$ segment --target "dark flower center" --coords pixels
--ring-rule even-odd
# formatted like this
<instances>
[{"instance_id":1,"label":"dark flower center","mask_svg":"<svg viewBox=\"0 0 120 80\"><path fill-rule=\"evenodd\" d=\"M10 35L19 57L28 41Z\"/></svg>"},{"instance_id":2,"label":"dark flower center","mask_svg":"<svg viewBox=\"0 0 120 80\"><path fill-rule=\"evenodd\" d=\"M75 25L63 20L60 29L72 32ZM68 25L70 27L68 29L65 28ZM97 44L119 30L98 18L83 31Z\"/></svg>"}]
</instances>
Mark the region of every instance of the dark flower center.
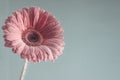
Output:
<instances>
[{"instance_id":1,"label":"dark flower center","mask_svg":"<svg viewBox=\"0 0 120 80\"><path fill-rule=\"evenodd\" d=\"M30 42L38 42L40 39L39 35L37 33L33 32L30 32L32 33L27 36L27 37Z\"/></svg>"},{"instance_id":2,"label":"dark flower center","mask_svg":"<svg viewBox=\"0 0 120 80\"><path fill-rule=\"evenodd\" d=\"M41 43L43 39L40 33L37 31L33 29L27 29L27 30L23 32L22 36L22 40L29 46L39 46Z\"/></svg>"}]
</instances>

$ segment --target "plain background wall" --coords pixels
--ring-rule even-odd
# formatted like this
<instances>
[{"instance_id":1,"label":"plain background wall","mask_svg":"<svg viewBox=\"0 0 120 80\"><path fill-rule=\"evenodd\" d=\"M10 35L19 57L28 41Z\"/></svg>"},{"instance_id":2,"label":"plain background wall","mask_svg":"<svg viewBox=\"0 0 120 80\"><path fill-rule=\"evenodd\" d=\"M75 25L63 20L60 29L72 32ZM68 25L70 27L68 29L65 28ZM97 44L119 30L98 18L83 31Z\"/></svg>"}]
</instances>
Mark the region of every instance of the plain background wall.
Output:
<instances>
[{"instance_id":1,"label":"plain background wall","mask_svg":"<svg viewBox=\"0 0 120 80\"><path fill-rule=\"evenodd\" d=\"M62 55L57 59L55 63L49 62L49 61L45 63L43 62L35 64L33 63L29 63L28 66L27 73L24 80L120 80L120 0L1 0L0 3L0 25L1 27L4 23L5 19L13 12L18 9L20 9L24 7L37 6L38 6L52 13L56 16L59 21L61 22L65 32L64 31L65 43L66 43L65 48ZM19 75L21 71L22 67L24 63L24 60L22 59L17 55L13 54L10 48L8 48L4 47L3 33L1 29L0 30L0 80L19 80Z\"/></svg>"}]
</instances>

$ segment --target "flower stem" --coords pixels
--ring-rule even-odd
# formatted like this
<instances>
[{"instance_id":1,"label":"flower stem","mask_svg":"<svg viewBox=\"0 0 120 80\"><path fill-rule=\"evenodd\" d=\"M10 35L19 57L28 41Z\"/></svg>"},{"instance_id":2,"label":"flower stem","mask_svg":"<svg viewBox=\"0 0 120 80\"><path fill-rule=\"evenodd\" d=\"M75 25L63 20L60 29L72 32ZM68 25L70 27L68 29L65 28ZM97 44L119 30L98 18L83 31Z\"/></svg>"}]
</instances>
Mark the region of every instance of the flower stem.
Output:
<instances>
[{"instance_id":1,"label":"flower stem","mask_svg":"<svg viewBox=\"0 0 120 80\"><path fill-rule=\"evenodd\" d=\"M26 72L28 61L26 59L25 62L20 75L20 79L18 80L23 80Z\"/></svg>"}]
</instances>

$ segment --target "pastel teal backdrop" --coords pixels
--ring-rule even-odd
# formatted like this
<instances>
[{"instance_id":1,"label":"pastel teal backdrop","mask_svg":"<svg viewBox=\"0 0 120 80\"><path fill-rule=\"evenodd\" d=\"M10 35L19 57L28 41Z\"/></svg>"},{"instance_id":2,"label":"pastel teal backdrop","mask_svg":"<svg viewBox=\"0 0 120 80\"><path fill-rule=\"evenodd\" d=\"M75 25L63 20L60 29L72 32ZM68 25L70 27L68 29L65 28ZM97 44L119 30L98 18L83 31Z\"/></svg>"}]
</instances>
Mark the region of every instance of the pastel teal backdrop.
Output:
<instances>
[{"instance_id":1,"label":"pastel teal backdrop","mask_svg":"<svg viewBox=\"0 0 120 80\"><path fill-rule=\"evenodd\" d=\"M35 63L29 63L28 66L27 72L24 80L120 80L120 0L2 0L0 3L0 25L1 27L4 23L5 19L15 11L24 7L38 6L52 13L60 21L62 25L64 30L65 44L65 48L63 52L63 55L59 56L57 60L53 63L48 61L49 62L44 62L33 64ZM8 48L4 47L3 33L1 28L0 30L0 80L19 80L20 73L23 65L25 60L21 59L18 55L13 54L13 53L10 48Z\"/></svg>"}]
</instances>

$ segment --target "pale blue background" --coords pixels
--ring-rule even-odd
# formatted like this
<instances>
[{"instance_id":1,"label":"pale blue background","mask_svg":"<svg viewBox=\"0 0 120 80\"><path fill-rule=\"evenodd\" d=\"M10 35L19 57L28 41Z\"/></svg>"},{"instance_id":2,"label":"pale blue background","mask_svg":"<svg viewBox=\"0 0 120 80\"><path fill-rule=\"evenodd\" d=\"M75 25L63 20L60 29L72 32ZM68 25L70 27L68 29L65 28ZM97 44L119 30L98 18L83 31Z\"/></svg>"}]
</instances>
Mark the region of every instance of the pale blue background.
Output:
<instances>
[{"instance_id":1,"label":"pale blue background","mask_svg":"<svg viewBox=\"0 0 120 80\"><path fill-rule=\"evenodd\" d=\"M0 3L0 26L4 25L4 20L15 10L23 8L23 7L38 6L53 13L62 24L63 27L65 31L64 35L65 37L65 41L66 45L64 50L63 55L58 58L55 63L48 62L44 63L45 62L35 64L30 62L27 71L27 73L24 80L120 80L120 0L1 0ZM0 30L0 80L18 80L20 72L24 63L24 59L23 61L19 56L12 53L11 49L4 47L4 42L2 37L3 33L1 29Z\"/></svg>"}]
</instances>

